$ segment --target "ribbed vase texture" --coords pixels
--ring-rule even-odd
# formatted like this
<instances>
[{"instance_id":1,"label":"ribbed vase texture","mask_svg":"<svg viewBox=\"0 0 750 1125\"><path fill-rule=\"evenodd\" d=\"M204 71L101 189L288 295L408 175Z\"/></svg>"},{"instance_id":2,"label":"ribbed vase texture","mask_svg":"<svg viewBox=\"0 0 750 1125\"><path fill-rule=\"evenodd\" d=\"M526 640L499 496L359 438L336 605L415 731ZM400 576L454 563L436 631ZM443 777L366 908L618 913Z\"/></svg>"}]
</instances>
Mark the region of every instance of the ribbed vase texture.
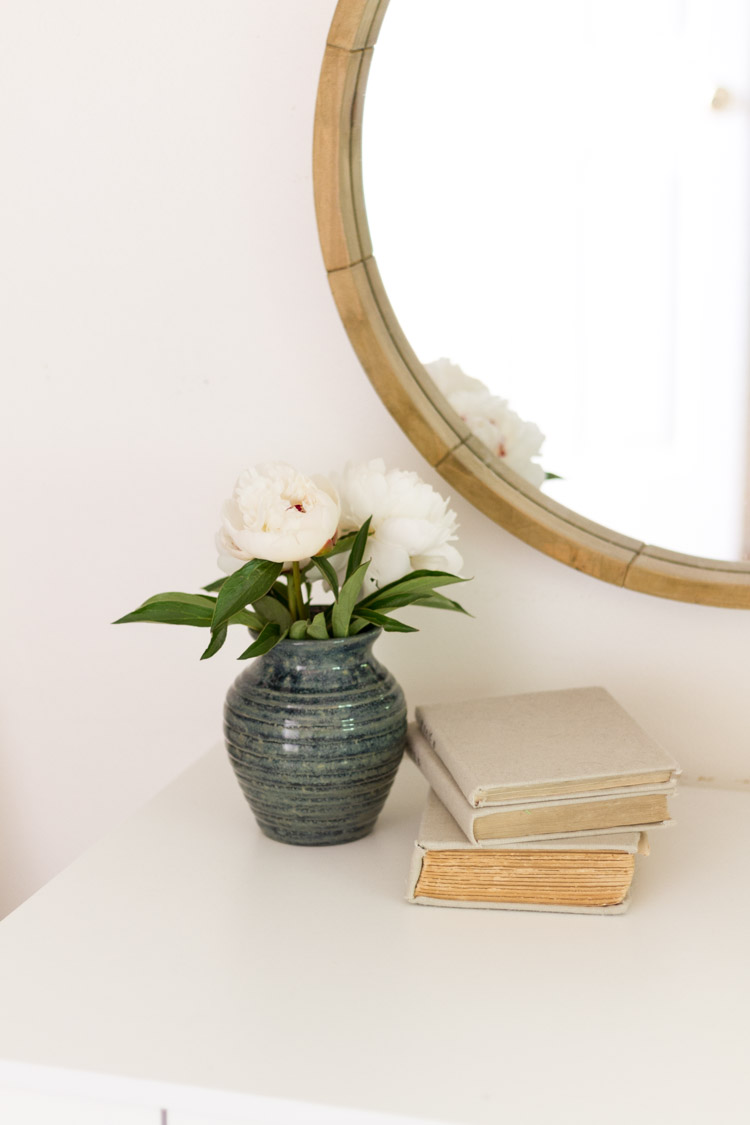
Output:
<instances>
[{"instance_id":1,"label":"ribbed vase texture","mask_svg":"<svg viewBox=\"0 0 750 1125\"><path fill-rule=\"evenodd\" d=\"M225 737L230 759L242 789L264 834L277 840L297 845L323 845L348 842L369 834L382 808L404 752L406 729L406 708L403 693L391 674L374 657L371 649L381 630L369 630L352 637L319 641L284 641L248 666L229 689L225 707Z\"/></svg>"}]
</instances>

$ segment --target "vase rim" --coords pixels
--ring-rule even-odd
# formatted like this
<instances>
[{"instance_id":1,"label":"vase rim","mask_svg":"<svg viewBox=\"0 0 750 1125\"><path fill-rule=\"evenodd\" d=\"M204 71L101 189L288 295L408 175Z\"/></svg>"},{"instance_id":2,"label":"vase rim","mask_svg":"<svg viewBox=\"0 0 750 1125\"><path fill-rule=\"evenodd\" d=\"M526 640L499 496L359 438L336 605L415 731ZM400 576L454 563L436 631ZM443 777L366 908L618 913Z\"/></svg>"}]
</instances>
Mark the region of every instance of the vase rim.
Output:
<instances>
[{"instance_id":1,"label":"vase rim","mask_svg":"<svg viewBox=\"0 0 750 1125\"><path fill-rule=\"evenodd\" d=\"M278 645L287 645L302 646L310 648L320 645L341 645L362 640L375 640L384 631L378 626L371 625L354 635L343 637L311 638L307 637L297 639L287 636Z\"/></svg>"}]
</instances>

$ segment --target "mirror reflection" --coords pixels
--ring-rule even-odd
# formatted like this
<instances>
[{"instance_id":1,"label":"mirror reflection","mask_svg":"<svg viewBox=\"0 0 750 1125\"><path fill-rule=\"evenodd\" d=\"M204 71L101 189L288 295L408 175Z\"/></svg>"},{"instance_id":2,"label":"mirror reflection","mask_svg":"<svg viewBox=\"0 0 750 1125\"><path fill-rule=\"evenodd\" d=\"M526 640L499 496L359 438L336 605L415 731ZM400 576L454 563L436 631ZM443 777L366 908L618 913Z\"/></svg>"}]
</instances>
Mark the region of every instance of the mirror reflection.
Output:
<instances>
[{"instance_id":1,"label":"mirror reflection","mask_svg":"<svg viewBox=\"0 0 750 1125\"><path fill-rule=\"evenodd\" d=\"M746 0L641 0L624 6L605 0L538 0L520 6L501 0L392 0L376 46L367 90L363 139L363 174L369 225L380 272L399 321L441 391L482 440L518 472L559 502L619 532L677 551L713 558L750 559L749 459L750 141L750 3Z\"/></svg>"}]
</instances>

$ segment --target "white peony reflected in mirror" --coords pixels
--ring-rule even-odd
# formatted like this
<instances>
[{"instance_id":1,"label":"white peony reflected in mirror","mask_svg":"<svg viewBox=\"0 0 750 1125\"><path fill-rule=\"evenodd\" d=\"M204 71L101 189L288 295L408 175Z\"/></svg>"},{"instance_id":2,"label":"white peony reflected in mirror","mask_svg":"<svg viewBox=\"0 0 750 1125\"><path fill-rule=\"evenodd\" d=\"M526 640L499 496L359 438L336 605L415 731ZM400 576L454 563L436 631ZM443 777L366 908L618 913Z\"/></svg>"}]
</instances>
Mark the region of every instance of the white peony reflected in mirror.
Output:
<instances>
[{"instance_id":1,"label":"white peony reflected in mirror","mask_svg":"<svg viewBox=\"0 0 750 1125\"><path fill-rule=\"evenodd\" d=\"M440 392L473 434L510 468L530 483L538 487L555 475L545 471L539 461L545 437L536 424L522 419L510 406L508 401L491 392L483 382L468 375L457 365L444 357L424 366Z\"/></svg>"},{"instance_id":2,"label":"white peony reflected in mirror","mask_svg":"<svg viewBox=\"0 0 750 1125\"><path fill-rule=\"evenodd\" d=\"M748 454L750 347L746 310L750 304L750 5L745 0L595 4L582 0L540 0L532 5L470 0L390 0L370 66L362 132L364 200L378 269L401 328L438 388L472 433L524 479L567 508L635 539L706 558L750 559L750 458ZM727 97L711 98L719 84Z\"/></svg>"}]
</instances>

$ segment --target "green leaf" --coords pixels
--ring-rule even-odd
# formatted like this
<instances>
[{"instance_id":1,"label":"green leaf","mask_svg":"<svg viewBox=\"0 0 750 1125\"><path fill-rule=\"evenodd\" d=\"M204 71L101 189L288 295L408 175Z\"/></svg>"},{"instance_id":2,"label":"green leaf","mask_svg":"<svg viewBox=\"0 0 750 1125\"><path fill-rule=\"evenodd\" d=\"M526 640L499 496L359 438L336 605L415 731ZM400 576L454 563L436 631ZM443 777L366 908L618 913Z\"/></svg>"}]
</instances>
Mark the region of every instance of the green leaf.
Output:
<instances>
[{"instance_id":1,"label":"green leaf","mask_svg":"<svg viewBox=\"0 0 750 1125\"><path fill-rule=\"evenodd\" d=\"M348 635L352 636L357 634L369 626L371 622L357 615L352 617L350 621Z\"/></svg>"},{"instance_id":2,"label":"green leaf","mask_svg":"<svg viewBox=\"0 0 750 1125\"><path fill-rule=\"evenodd\" d=\"M383 614L369 609L365 609L357 607L357 615L366 621L379 627L385 631L406 632L415 632L419 630Z\"/></svg>"},{"instance_id":3,"label":"green leaf","mask_svg":"<svg viewBox=\"0 0 750 1125\"><path fill-rule=\"evenodd\" d=\"M332 628L334 637L344 637L348 635L349 623L369 564L369 560L357 568L354 572L345 582L341 589L340 594L333 606L332 613Z\"/></svg>"},{"instance_id":4,"label":"green leaf","mask_svg":"<svg viewBox=\"0 0 750 1125\"><path fill-rule=\"evenodd\" d=\"M239 611L230 618L228 624L238 624L246 626L256 632L260 632L264 623L258 615L246 609Z\"/></svg>"},{"instance_id":5,"label":"green leaf","mask_svg":"<svg viewBox=\"0 0 750 1125\"><path fill-rule=\"evenodd\" d=\"M200 627L211 627L212 609L186 605L176 602L161 602L140 607L134 611L116 620L114 624L137 622L147 622L186 625Z\"/></svg>"},{"instance_id":6,"label":"green leaf","mask_svg":"<svg viewBox=\"0 0 750 1125\"><path fill-rule=\"evenodd\" d=\"M242 660L261 655L269 651L282 640L287 634L287 630L282 630L279 625L272 623L267 623L263 627L260 633L253 643L237 658Z\"/></svg>"},{"instance_id":7,"label":"green leaf","mask_svg":"<svg viewBox=\"0 0 750 1125\"><path fill-rule=\"evenodd\" d=\"M203 627L210 627L214 609L214 600L200 595L192 595L176 592L156 595L132 612L114 622L116 624L142 621Z\"/></svg>"},{"instance_id":8,"label":"green leaf","mask_svg":"<svg viewBox=\"0 0 750 1125\"><path fill-rule=\"evenodd\" d=\"M338 598L339 592L339 584L337 575L335 570L331 563L325 558L320 556L314 556L311 560L313 564L317 567L332 590L334 594L334 598Z\"/></svg>"},{"instance_id":9,"label":"green leaf","mask_svg":"<svg viewBox=\"0 0 750 1125\"><path fill-rule=\"evenodd\" d=\"M316 639L328 639L329 636L325 618L325 613L321 611L317 613L307 627L307 636Z\"/></svg>"},{"instance_id":10,"label":"green leaf","mask_svg":"<svg viewBox=\"0 0 750 1125\"><path fill-rule=\"evenodd\" d=\"M223 576L208 585L203 587L202 589L209 592L218 592L222 587L226 581L227 576Z\"/></svg>"},{"instance_id":11,"label":"green leaf","mask_svg":"<svg viewBox=\"0 0 750 1125\"><path fill-rule=\"evenodd\" d=\"M227 626L225 625L211 635L211 639L207 647L201 656L201 660L208 659L221 649L227 637Z\"/></svg>"},{"instance_id":12,"label":"green leaf","mask_svg":"<svg viewBox=\"0 0 750 1125\"><path fill-rule=\"evenodd\" d=\"M215 606L211 630L215 631L226 622L239 610L263 597L272 586L282 570L282 564L259 559L253 559L227 578L221 589Z\"/></svg>"},{"instance_id":13,"label":"green leaf","mask_svg":"<svg viewBox=\"0 0 750 1125\"><path fill-rule=\"evenodd\" d=\"M452 600L434 591L432 594L425 597L416 599L412 604L414 605L460 612L469 616L473 616L457 602Z\"/></svg>"},{"instance_id":14,"label":"green leaf","mask_svg":"<svg viewBox=\"0 0 750 1125\"><path fill-rule=\"evenodd\" d=\"M285 606L288 606L288 579L275 582L268 591L267 596L273 597Z\"/></svg>"},{"instance_id":15,"label":"green leaf","mask_svg":"<svg viewBox=\"0 0 750 1125\"><path fill-rule=\"evenodd\" d=\"M289 630L289 634L290 638L295 640L304 639L307 633L309 622L306 620L301 619L292 623Z\"/></svg>"},{"instance_id":16,"label":"green leaf","mask_svg":"<svg viewBox=\"0 0 750 1125\"><path fill-rule=\"evenodd\" d=\"M282 629L289 628L291 621L291 616L286 605L284 604L275 597L268 594L261 598L254 600L253 607L256 612L263 622L272 622L278 624Z\"/></svg>"},{"instance_id":17,"label":"green leaf","mask_svg":"<svg viewBox=\"0 0 750 1125\"><path fill-rule=\"evenodd\" d=\"M372 516L368 518L362 525L357 533L353 543L347 567L346 576L347 581L352 576L361 565L368 536Z\"/></svg>"},{"instance_id":18,"label":"green leaf","mask_svg":"<svg viewBox=\"0 0 750 1125\"><path fill-rule=\"evenodd\" d=\"M146 605L158 603L165 601L174 602L178 602L189 605L206 606L210 607L212 611L217 599L204 594L192 594L174 591L155 595L147 599L141 604Z\"/></svg>"},{"instance_id":19,"label":"green leaf","mask_svg":"<svg viewBox=\"0 0 750 1125\"><path fill-rule=\"evenodd\" d=\"M363 599L362 605L373 609L396 608L410 604L422 597L428 597L434 593L434 587L467 581L456 575L441 571L417 570L375 591Z\"/></svg>"}]
</instances>

